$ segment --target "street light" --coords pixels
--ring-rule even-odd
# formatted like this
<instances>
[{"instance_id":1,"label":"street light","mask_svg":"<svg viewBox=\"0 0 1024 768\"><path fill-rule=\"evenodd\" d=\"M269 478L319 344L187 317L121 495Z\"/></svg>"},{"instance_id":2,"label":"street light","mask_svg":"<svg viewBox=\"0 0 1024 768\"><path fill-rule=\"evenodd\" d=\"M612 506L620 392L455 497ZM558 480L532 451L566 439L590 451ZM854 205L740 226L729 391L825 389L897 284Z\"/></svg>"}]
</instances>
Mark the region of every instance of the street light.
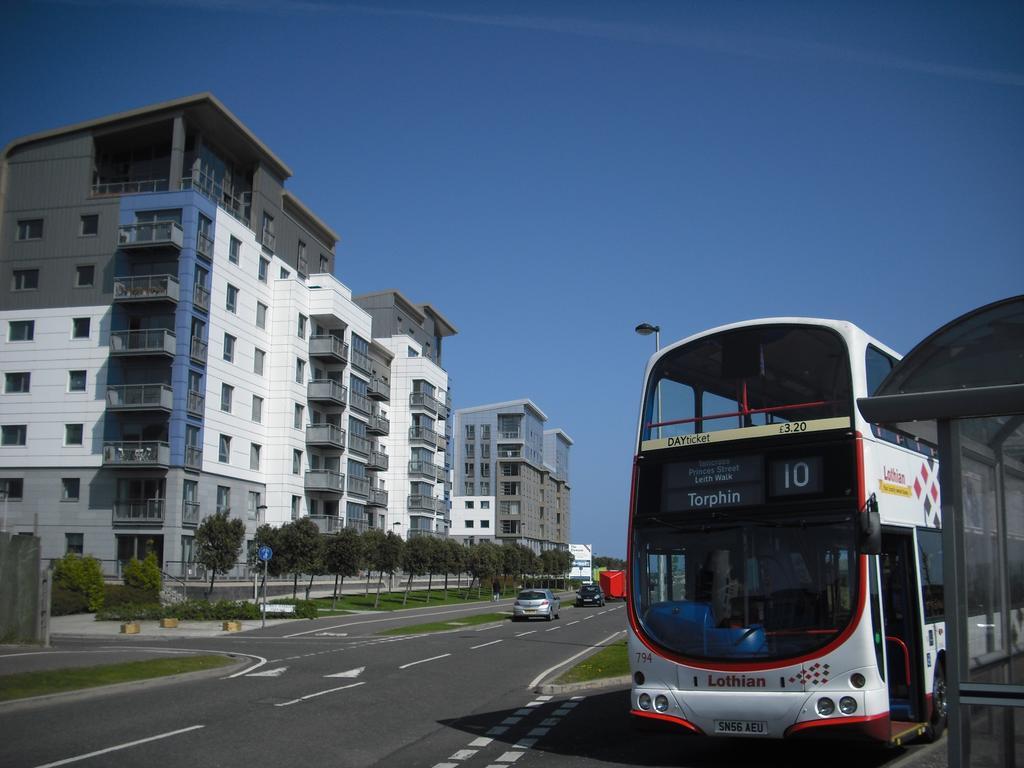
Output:
<instances>
[{"instance_id":1,"label":"street light","mask_svg":"<svg viewBox=\"0 0 1024 768\"><path fill-rule=\"evenodd\" d=\"M656 352L660 351L660 326L647 323L641 323L635 327L635 332L640 335L646 336L654 334L656 343ZM659 425L662 420L662 403L660 389L660 380L656 389L657 410L657 418ZM657 437L661 438L661 426L657 427Z\"/></svg>"}]
</instances>

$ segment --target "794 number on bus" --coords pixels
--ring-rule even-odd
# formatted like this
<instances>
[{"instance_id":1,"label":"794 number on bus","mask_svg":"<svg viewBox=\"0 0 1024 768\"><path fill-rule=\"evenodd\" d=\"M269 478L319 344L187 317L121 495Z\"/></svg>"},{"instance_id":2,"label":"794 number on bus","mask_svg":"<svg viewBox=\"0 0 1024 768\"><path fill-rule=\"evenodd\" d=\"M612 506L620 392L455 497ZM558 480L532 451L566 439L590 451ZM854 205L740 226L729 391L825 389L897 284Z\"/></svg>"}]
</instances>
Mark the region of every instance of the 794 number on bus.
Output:
<instances>
[{"instance_id":1,"label":"794 number on bus","mask_svg":"<svg viewBox=\"0 0 1024 768\"><path fill-rule=\"evenodd\" d=\"M652 663L653 659L652 654L646 651L636 652L636 663L643 663L647 664Z\"/></svg>"}]
</instances>

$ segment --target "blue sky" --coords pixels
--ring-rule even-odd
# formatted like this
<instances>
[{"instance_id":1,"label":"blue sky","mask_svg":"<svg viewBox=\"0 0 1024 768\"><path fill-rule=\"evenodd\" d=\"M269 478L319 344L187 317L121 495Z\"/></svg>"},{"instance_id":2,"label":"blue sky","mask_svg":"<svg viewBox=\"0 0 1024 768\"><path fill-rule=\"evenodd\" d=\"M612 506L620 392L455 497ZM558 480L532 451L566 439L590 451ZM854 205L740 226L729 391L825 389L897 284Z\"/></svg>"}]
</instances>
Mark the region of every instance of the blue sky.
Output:
<instances>
[{"instance_id":1,"label":"blue sky","mask_svg":"<svg viewBox=\"0 0 1024 768\"><path fill-rule=\"evenodd\" d=\"M594 544L597 554L624 555L630 471L643 368L655 342L632 332L640 321L660 324L664 343L725 322L780 314L850 319L903 353L940 325L974 307L1024 291L1024 7L1010 3L398 2L356 4L275 0L7 0L0 13L0 145L22 135L198 92L211 91L294 170L289 187L341 235L336 274L357 293L394 287L441 310L460 330L445 350L456 408L529 396L572 438L573 541Z\"/></svg>"}]
</instances>

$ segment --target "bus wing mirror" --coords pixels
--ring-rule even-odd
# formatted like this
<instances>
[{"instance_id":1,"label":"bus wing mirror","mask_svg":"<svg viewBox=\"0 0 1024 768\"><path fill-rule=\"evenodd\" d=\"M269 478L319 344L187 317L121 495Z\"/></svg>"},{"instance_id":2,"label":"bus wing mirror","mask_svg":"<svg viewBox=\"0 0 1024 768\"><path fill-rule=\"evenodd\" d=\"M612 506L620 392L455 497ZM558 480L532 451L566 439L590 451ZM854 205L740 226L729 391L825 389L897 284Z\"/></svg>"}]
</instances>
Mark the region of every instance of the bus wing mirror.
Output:
<instances>
[{"instance_id":1,"label":"bus wing mirror","mask_svg":"<svg viewBox=\"0 0 1024 768\"><path fill-rule=\"evenodd\" d=\"M877 555L881 553L881 525L876 496L873 492L866 502L861 514L860 525L861 540L860 545L861 554L872 555Z\"/></svg>"}]
</instances>

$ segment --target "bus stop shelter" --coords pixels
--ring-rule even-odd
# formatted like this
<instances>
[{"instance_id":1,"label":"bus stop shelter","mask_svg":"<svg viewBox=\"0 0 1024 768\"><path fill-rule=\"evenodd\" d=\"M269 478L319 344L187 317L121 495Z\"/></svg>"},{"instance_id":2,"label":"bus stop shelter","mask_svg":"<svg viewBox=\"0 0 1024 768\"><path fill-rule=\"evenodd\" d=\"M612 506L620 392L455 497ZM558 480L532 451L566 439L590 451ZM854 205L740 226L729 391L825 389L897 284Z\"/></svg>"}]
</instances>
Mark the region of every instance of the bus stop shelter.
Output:
<instances>
[{"instance_id":1,"label":"bus stop shelter","mask_svg":"<svg viewBox=\"0 0 1024 768\"><path fill-rule=\"evenodd\" d=\"M872 396L857 401L863 416L875 424L937 444L940 464L946 652L947 699L949 707L949 766L1024 766L1024 296L1017 296L970 311L931 334L898 363Z\"/></svg>"}]
</instances>

